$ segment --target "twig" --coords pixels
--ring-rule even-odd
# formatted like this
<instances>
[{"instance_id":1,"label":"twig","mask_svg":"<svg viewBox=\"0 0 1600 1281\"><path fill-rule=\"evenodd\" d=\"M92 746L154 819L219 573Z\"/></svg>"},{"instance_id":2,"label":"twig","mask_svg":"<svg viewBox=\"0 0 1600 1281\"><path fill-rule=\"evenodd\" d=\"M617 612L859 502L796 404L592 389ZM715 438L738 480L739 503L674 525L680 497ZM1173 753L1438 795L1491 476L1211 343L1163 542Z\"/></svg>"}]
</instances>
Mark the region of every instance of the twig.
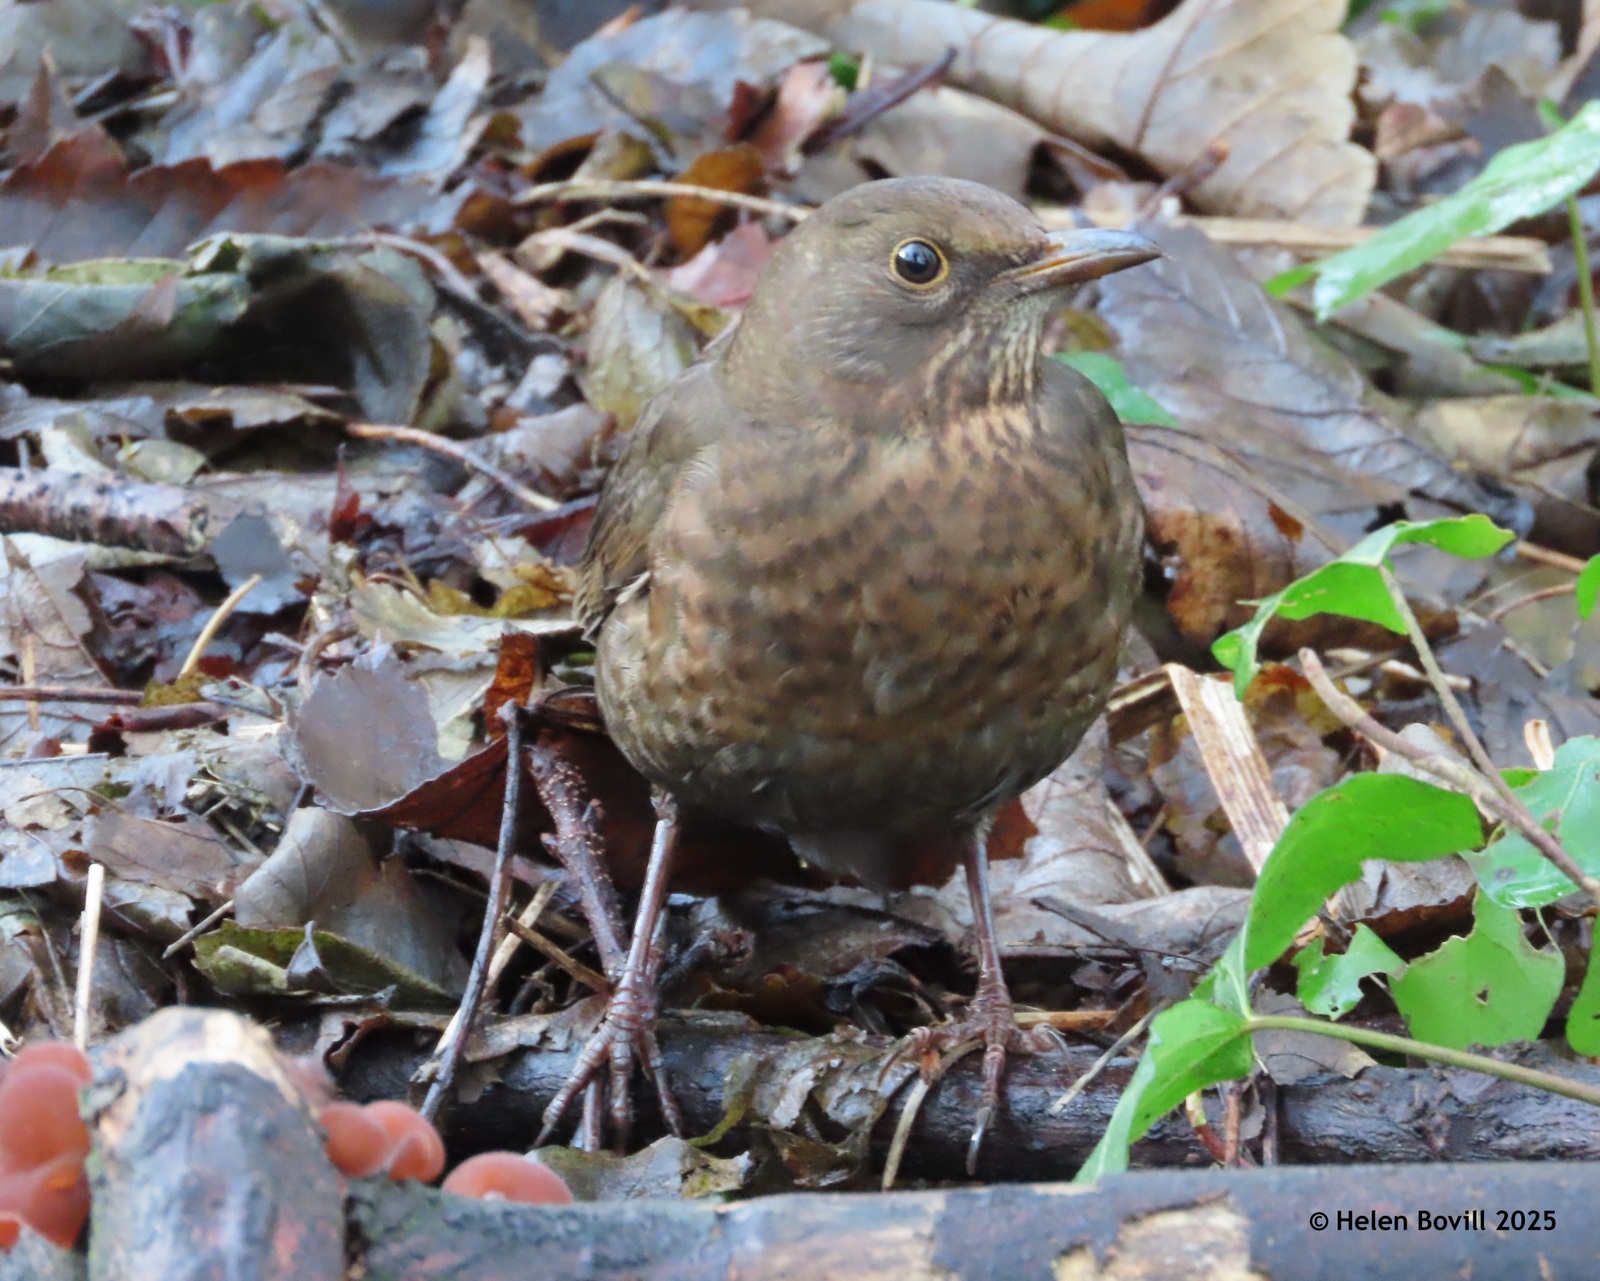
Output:
<instances>
[{"instance_id":1,"label":"twig","mask_svg":"<svg viewBox=\"0 0 1600 1281\"><path fill-rule=\"evenodd\" d=\"M880 1188L886 1192L892 1190L916 1118L929 1091L946 1073L953 1064L984 1044L981 1040L974 1039L955 1047L942 1057L936 1072L932 1074L920 1073L908 1093L897 1122L893 1138L887 1154Z\"/></svg>"},{"instance_id":2,"label":"twig","mask_svg":"<svg viewBox=\"0 0 1600 1281\"><path fill-rule=\"evenodd\" d=\"M529 488L499 468L458 443L423 430L403 426L360 423L347 423L344 430L358 438L393 440L409 443L451 458L487 476L528 506L541 511L550 511L560 506L558 501Z\"/></svg>"},{"instance_id":3,"label":"twig","mask_svg":"<svg viewBox=\"0 0 1600 1281\"><path fill-rule=\"evenodd\" d=\"M1474 763L1504 804L1503 809L1508 813L1520 813L1540 831L1545 831L1506 782L1473 728L1448 679L1438 664L1437 659L1402 589L1387 564L1379 567L1379 573L1405 625L1407 634L1449 719L1461 737ZM1596 902L1600 905L1600 881L1594 881Z\"/></svg>"},{"instance_id":4,"label":"twig","mask_svg":"<svg viewBox=\"0 0 1600 1281\"><path fill-rule=\"evenodd\" d=\"M1465 763L1423 749L1376 721L1353 698L1333 684L1314 651L1302 649L1299 655L1304 674L1326 706L1345 724L1376 744L1407 759L1454 790L1470 797L1485 813L1521 834L1545 857L1586 892L1593 901L1600 905L1600 880L1589 876L1513 794L1510 805L1488 779Z\"/></svg>"},{"instance_id":5,"label":"twig","mask_svg":"<svg viewBox=\"0 0 1600 1281\"><path fill-rule=\"evenodd\" d=\"M177 939L162 953L162 959L166 960L171 958L217 924L225 917L234 911L235 901L230 899Z\"/></svg>"},{"instance_id":6,"label":"twig","mask_svg":"<svg viewBox=\"0 0 1600 1281\"><path fill-rule=\"evenodd\" d=\"M506 925L509 933L537 950L576 981L596 993L605 994L610 993L611 985L604 976L578 961L559 945L528 925L518 920L508 919Z\"/></svg>"},{"instance_id":7,"label":"twig","mask_svg":"<svg viewBox=\"0 0 1600 1281\"><path fill-rule=\"evenodd\" d=\"M1047 1109L1048 1115L1058 1115L1091 1084L1120 1053L1143 1033L1153 1019L1171 1003L1161 1002L1154 1006L1130 1028L1123 1034L1057 1099Z\"/></svg>"},{"instance_id":8,"label":"twig","mask_svg":"<svg viewBox=\"0 0 1600 1281\"><path fill-rule=\"evenodd\" d=\"M1576 575L1582 572L1586 564L1584 560L1534 544L1519 540L1515 545L1515 552L1521 558L1532 562L1566 570Z\"/></svg>"},{"instance_id":9,"label":"twig","mask_svg":"<svg viewBox=\"0 0 1600 1281\"><path fill-rule=\"evenodd\" d=\"M230 593L218 607L207 621L196 638L178 674L178 681L193 672L197 667L206 649L231 614L248 594L261 584L263 577L259 574L254 574Z\"/></svg>"},{"instance_id":10,"label":"twig","mask_svg":"<svg viewBox=\"0 0 1600 1281\"><path fill-rule=\"evenodd\" d=\"M93 989L93 971L97 947L104 886L105 869L102 864L91 862L88 869L85 902L81 923L80 948L74 1007L74 1042L78 1049L87 1050L90 1026L90 1006Z\"/></svg>"},{"instance_id":11,"label":"twig","mask_svg":"<svg viewBox=\"0 0 1600 1281\"><path fill-rule=\"evenodd\" d=\"M1552 599L1575 594L1576 580L1537 590L1511 600L1493 610L1488 616L1490 620L1497 621L1511 613L1533 604Z\"/></svg>"},{"instance_id":12,"label":"twig","mask_svg":"<svg viewBox=\"0 0 1600 1281\"><path fill-rule=\"evenodd\" d=\"M1305 257L1321 257L1362 244L1376 234L1379 228L1318 226L1287 221L1182 215L1173 219L1174 224L1199 227L1211 239L1221 244L1281 248ZM1493 235L1462 240L1430 261L1440 265L1476 269L1514 271L1545 276L1553 270L1547 243L1534 237Z\"/></svg>"},{"instance_id":13,"label":"twig","mask_svg":"<svg viewBox=\"0 0 1600 1281\"><path fill-rule=\"evenodd\" d=\"M522 734L521 709L516 703L507 703L500 712L506 725L506 782L499 838L489 886L489 900L474 959L458 1011L442 1038L437 1053L439 1067L420 1111L430 1122L437 1117L464 1054L487 983L487 975L509 886L510 858L515 843L520 809Z\"/></svg>"},{"instance_id":14,"label":"twig","mask_svg":"<svg viewBox=\"0 0 1600 1281\"><path fill-rule=\"evenodd\" d=\"M1102 1029L1116 1019L1117 1011L1108 1009L1092 1009L1075 1011L1017 1010L1014 1015L1014 1020L1019 1027L1026 1028L1048 1026L1058 1031L1068 1031L1079 1032Z\"/></svg>"},{"instance_id":15,"label":"twig","mask_svg":"<svg viewBox=\"0 0 1600 1281\"><path fill-rule=\"evenodd\" d=\"M59 702L73 702L135 706L143 702L142 692L116 689L54 685L19 686L0 686L0 701Z\"/></svg>"},{"instance_id":16,"label":"twig","mask_svg":"<svg viewBox=\"0 0 1600 1281\"><path fill-rule=\"evenodd\" d=\"M598 180L575 179L537 185L516 195L513 204L522 205L568 200L688 197L736 206L764 216L779 216L798 222L809 216L811 209L740 192L670 181L638 180Z\"/></svg>"},{"instance_id":17,"label":"twig","mask_svg":"<svg viewBox=\"0 0 1600 1281\"><path fill-rule=\"evenodd\" d=\"M894 107L900 105L922 89L941 80L955 62L958 55L957 47L950 45L940 57L887 80L879 80L851 95L842 115L819 129L803 142L801 149L804 155L813 155L856 132Z\"/></svg>"}]
</instances>

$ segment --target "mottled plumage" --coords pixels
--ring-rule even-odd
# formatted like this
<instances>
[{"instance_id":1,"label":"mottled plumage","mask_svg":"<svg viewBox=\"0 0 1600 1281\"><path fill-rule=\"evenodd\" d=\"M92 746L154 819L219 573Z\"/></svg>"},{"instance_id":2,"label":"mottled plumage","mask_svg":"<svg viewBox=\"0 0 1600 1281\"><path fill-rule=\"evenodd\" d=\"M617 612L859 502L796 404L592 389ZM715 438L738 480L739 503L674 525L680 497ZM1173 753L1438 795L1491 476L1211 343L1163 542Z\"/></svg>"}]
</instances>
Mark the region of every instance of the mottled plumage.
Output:
<instances>
[{"instance_id":1,"label":"mottled plumage","mask_svg":"<svg viewBox=\"0 0 1600 1281\"><path fill-rule=\"evenodd\" d=\"M987 188L947 179L915 178L866 184L830 201L780 243L736 329L648 405L602 494L580 572L579 615L596 642L599 700L615 742L666 797L787 835L799 853L832 873L888 881L907 839L937 835L963 842L977 917L980 984L968 1021L989 1044L991 1095L1014 1027L991 933L981 839L991 813L1065 760L1105 701L1136 592L1143 522L1119 423L1103 396L1074 370L1040 356L1043 324L1065 286L1150 259L1155 248L1124 232L1047 233L1023 206ZM608 1053L626 1038L648 1050L648 1001L634 982L590 1047L588 1073ZM637 931L648 937L663 888L648 886ZM673 841L657 840L663 875Z\"/></svg>"}]
</instances>

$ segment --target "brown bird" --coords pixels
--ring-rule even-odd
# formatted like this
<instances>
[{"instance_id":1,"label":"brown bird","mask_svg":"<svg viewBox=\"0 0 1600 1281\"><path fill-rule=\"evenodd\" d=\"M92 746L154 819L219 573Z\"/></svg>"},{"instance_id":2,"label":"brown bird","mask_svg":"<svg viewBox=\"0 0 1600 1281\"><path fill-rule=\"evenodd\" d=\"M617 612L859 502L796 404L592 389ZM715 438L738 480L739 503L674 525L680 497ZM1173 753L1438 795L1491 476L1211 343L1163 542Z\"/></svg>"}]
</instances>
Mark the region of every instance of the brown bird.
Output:
<instances>
[{"instance_id":1,"label":"brown bird","mask_svg":"<svg viewBox=\"0 0 1600 1281\"><path fill-rule=\"evenodd\" d=\"M628 1081L635 1049L655 1081L669 1126L681 1129L654 1038L656 933L675 844L678 802L786 836L800 856L831 875L887 883L916 840L958 840L975 917L978 989L963 1018L921 1037L924 1052L977 1040L985 1044L985 1085L969 1163L996 1104L1006 1049L1023 1045L1001 969L989 907L984 837L993 812L1061 764L1104 704L1136 593L1143 520L1117 416L1091 382L1041 353L1043 327L1066 287L1158 257L1155 246L1134 234L1094 229L1047 233L1023 205L976 183L910 177L864 184L829 201L780 243L737 326L649 404L602 492L580 571L578 616L596 642L598 699L616 744L657 789L659 822L628 959L603 1022L545 1117L545 1136L604 1061L610 1063L612 1117L620 1135L629 1124Z\"/></svg>"}]
</instances>

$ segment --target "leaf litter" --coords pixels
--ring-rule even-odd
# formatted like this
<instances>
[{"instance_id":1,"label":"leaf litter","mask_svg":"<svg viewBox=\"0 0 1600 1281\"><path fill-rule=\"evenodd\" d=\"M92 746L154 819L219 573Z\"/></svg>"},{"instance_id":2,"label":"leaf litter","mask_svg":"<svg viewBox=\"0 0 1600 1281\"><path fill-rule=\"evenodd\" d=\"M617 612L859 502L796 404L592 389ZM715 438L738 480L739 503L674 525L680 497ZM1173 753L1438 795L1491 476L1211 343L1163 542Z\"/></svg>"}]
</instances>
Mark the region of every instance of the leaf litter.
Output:
<instances>
[{"instance_id":1,"label":"leaf litter","mask_svg":"<svg viewBox=\"0 0 1600 1281\"><path fill-rule=\"evenodd\" d=\"M1423 548L1393 568L1497 763L1525 764L1524 722L1542 718L1559 744L1554 765L1518 787L1536 802L1586 768L1598 722L1570 597L1516 603L1600 550L1591 399L1573 290L1428 262L1462 231L1505 228L1562 249L1567 228L1536 216L1568 189L1527 151L1533 103L1584 73L1553 25L1470 4L1441 24L1361 21L1340 32L1342 6L1189 0L1141 31L1060 31L919 0L674 9L539 41L506 5L475 2L458 24L314 26L298 6L211 5L131 26L135 6L96 6L96 22L57 27L43 4L0 13L0 376L0 1021L23 1036L61 1028L66 1006L47 952L66 945L90 860L106 867L109 947L96 971L94 1033L105 1036L174 998L159 957L176 943L185 986L318 1031L332 1061L439 1025L461 989L506 785L498 706L536 702L540 749L584 780L619 890L636 889L650 833L649 797L583 701L593 659L571 616L571 574L599 484L641 408L737 316L774 244L811 203L875 175L932 172L970 176L1034 201L1049 218L1131 217L1169 256L1081 295L1053 329L1061 355L1105 387L1124 418L1149 524L1147 615L1125 656L1118 692L1142 699L1004 817L992 841L995 920L1022 1005L1096 1051L1191 988L1246 918L1257 877L1233 827L1241 799L1208 733L1161 682L1164 662L1214 672L1209 646L1295 580L1327 568L1380 525L1476 513L1511 531L1524 552L1462 563ZM727 1132L710 1154L668 1142L615 1166L573 1153L569 1179L595 1197L848 1185L869 1177L874 1130L913 1068L890 1057L895 1038L951 1012L972 989L971 912L947 865L888 895L821 883L767 837L691 827L669 931L667 1007L786 1035L722 1082ZM1538 952L1460 863L1386 861L1349 886L1316 885L1327 923L1259 1011L1435 1011L1472 956ZM1292 825L1380 762L1283 660L1307 643L1339 656L1344 684L1386 724L1454 731L1403 635L1328 614L1266 623L1240 724ZM582 1033L599 962L576 889L545 855L553 801L527 778L512 909L556 886L497 988L469 1060L481 1083ZM1422 207L1468 210L1395 258L1375 236L1321 270L1316 296L1272 297L1257 283L1291 265L1274 241L1241 247L1177 217L1351 228ZM1509 880L1512 907L1560 902L1566 887L1513 832L1472 856L1488 893ZM1361 1065L1299 1039L1264 1053L1278 1082ZM1541 1033L1528 1013L1481 1033L1441 1013L1443 1042ZM1382 325L1339 304L1384 280ZM1563 983L1545 952L1532 1009L1554 1003ZM702 189L659 199L637 183L663 179ZM1215 1015L1192 1018L1231 1063ZM223 597L261 579L220 619Z\"/></svg>"}]
</instances>

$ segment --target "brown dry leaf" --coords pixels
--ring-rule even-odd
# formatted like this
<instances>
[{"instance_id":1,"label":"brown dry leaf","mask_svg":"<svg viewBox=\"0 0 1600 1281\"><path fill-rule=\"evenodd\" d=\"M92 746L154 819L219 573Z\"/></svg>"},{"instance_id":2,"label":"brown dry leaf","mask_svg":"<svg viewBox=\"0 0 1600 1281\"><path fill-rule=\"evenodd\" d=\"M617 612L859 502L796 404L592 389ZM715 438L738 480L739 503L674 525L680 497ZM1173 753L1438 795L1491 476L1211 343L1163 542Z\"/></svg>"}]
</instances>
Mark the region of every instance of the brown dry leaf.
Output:
<instances>
[{"instance_id":1,"label":"brown dry leaf","mask_svg":"<svg viewBox=\"0 0 1600 1281\"><path fill-rule=\"evenodd\" d=\"M808 200L819 203L875 174L898 176L937 174L980 182L1023 201L1037 148L1049 135L1032 119L975 94L942 85L924 88L909 99L871 119L856 132L809 157L796 180L796 190Z\"/></svg>"},{"instance_id":2,"label":"brown dry leaf","mask_svg":"<svg viewBox=\"0 0 1600 1281\"><path fill-rule=\"evenodd\" d=\"M0 657L16 674L16 683L101 687L108 684L85 645L92 619L80 595L87 556L85 548L52 539L20 534L0 538ZM81 739L106 710L103 706L65 702L31 704L9 701L0 704L0 749L15 756L26 742L42 735L54 739Z\"/></svg>"},{"instance_id":3,"label":"brown dry leaf","mask_svg":"<svg viewBox=\"0 0 1600 1281\"><path fill-rule=\"evenodd\" d=\"M703 153L678 175L676 181L686 184L746 194L759 194L765 189L765 169L761 152L749 144L739 145ZM709 243L720 220L731 219L735 213L729 206L710 199L676 196L666 202L666 221L673 244L684 257L694 257Z\"/></svg>"},{"instance_id":4,"label":"brown dry leaf","mask_svg":"<svg viewBox=\"0 0 1600 1281\"><path fill-rule=\"evenodd\" d=\"M260 857L234 848L217 838L201 821L185 814L182 824L146 818L111 808L93 815L84 823L83 843L91 860L104 864L110 874L122 880L169 889L216 906L232 895L234 889L262 863Z\"/></svg>"},{"instance_id":5,"label":"brown dry leaf","mask_svg":"<svg viewBox=\"0 0 1600 1281\"><path fill-rule=\"evenodd\" d=\"M147 55L128 22L145 5L143 0L54 0L47 4L10 3L0 7L0 101L12 101L24 94L38 67L41 55L48 49L66 77L87 80L117 69L136 76L147 69Z\"/></svg>"},{"instance_id":6,"label":"brown dry leaf","mask_svg":"<svg viewBox=\"0 0 1600 1281\"><path fill-rule=\"evenodd\" d=\"M1181 429L1140 428L1131 433L1134 462L1151 512L1152 531L1174 581L1172 616L1187 638L1206 645L1226 627L1241 625L1253 611L1237 602L1266 596L1358 540L1369 529L1401 513L1419 519L1462 511L1483 511L1502 524L1526 531L1533 519L1525 503L1489 482L1477 479L1404 433L1405 418L1392 403L1371 390L1354 365L1314 335L1290 308L1268 297L1231 257L1194 228L1144 225L1169 257L1102 282L1098 315L1112 328L1127 377L1177 417ZM1322 619L1273 632L1277 645L1351 634L1346 624ZM1437 591L1449 573L1432 578L1442 556L1408 579Z\"/></svg>"},{"instance_id":7,"label":"brown dry leaf","mask_svg":"<svg viewBox=\"0 0 1600 1281\"><path fill-rule=\"evenodd\" d=\"M744 223L720 240L707 245L691 259L666 273L665 280L669 287L712 307L732 309L742 307L751 295L760 272L772 255L775 244L759 223Z\"/></svg>"},{"instance_id":8,"label":"brown dry leaf","mask_svg":"<svg viewBox=\"0 0 1600 1281\"><path fill-rule=\"evenodd\" d=\"M622 1157L609 1152L586 1152L573 1148L553 1146L540 1150L538 1159L562 1176L578 1202L647 1198L688 1199L737 1193L750 1179L755 1169L755 1158L749 1153L727 1158L709 1155L681 1138L666 1136L637 1152Z\"/></svg>"},{"instance_id":9,"label":"brown dry leaf","mask_svg":"<svg viewBox=\"0 0 1600 1281\"><path fill-rule=\"evenodd\" d=\"M1226 160L1192 194L1204 211L1342 225L1361 222L1377 169L1371 153L1347 140L1354 118L1355 52L1339 29L1347 11L1343 0L1188 0L1156 25L1134 33L1059 32L932 0L767 0L751 8L824 33L838 45L895 65L921 65L956 47L950 81L1018 109L1045 126L1093 147L1115 146L1137 154L1167 175L1183 173L1219 144L1227 149Z\"/></svg>"},{"instance_id":10,"label":"brown dry leaf","mask_svg":"<svg viewBox=\"0 0 1600 1281\"><path fill-rule=\"evenodd\" d=\"M1585 554L1600 541L1600 516L1591 505L1592 482L1589 474L1600 438L1600 418L1592 404L1582 400L1518 394L1428 400L1416 418L1417 430L1444 456L1486 474L1533 488L1542 496L1535 501L1538 523L1538 542Z\"/></svg>"},{"instance_id":11,"label":"brown dry leaf","mask_svg":"<svg viewBox=\"0 0 1600 1281\"><path fill-rule=\"evenodd\" d=\"M27 247L47 261L66 262L126 256L148 258L179 256L190 244L216 230L330 237L352 234L380 224L403 225L415 219L434 199L425 184L373 177L354 168L320 163L290 170L278 161L246 162L217 169L199 159L171 166L150 166L131 173L122 151L100 131L81 131L51 148L38 163L13 168L0 183L0 247Z\"/></svg>"},{"instance_id":12,"label":"brown dry leaf","mask_svg":"<svg viewBox=\"0 0 1600 1281\"><path fill-rule=\"evenodd\" d=\"M1567 670L1547 675L1535 672L1513 647L1505 631L1498 623L1470 620L1462 636L1439 653L1445 671L1472 679L1472 704L1476 709L1481 736L1492 759L1506 768L1533 764L1522 730L1529 719L1546 720L1556 742L1587 735L1600 734L1600 712L1595 701Z\"/></svg>"},{"instance_id":13,"label":"brown dry leaf","mask_svg":"<svg viewBox=\"0 0 1600 1281\"><path fill-rule=\"evenodd\" d=\"M1449 931L1469 929L1477 881L1464 859L1454 855L1415 864L1373 859L1363 864L1361 878L1341 889L1332 901L1345 924L1365 923L1386 940L1409 930ZM1400 730L1401 737L1424 749L1465 763L1465 756L1428 725L1414 722ZM1432 784L1437 780L1397 753L1387 753L1379 766L1379 773L1398 773Z\"/></svg>"},{"instance_id":14,"label":"brown dry leaf","mask_svg":"<svg viewBox=\"0 0 1600 1281\"><path fill-rule=\"evenodd\" d=\"M620 430L630 430L644 404L691 364L696 354L692 328L678 311L665 305L637 283L619 273L602 288L593 308L588 337L588 366L581 380L587 401L598 411L614 415Z\"/></svg>"},{"instance_id":15,"label":"brown dry leaf","mask_svg":"<svg viewBox=\"0 0 1600 1281\"><path fill-rule=\"evenodd\" d=\"M1331 1038L1303 1032L1271 1031L1257 1036L1256 1048L1267 1074L1280 1085L1288 1086L1332 1071L1353 1079L1369 1067L1376 1066L1376 1060L1357 1046ZM1255 1008L1263 1014L1286 1015L1309 1020L1306 1011L1292 996L1268 990L1255 1001Z\"/></svg>"},{"instance_id":16,"label":"brown dry leaf","mask_svg":"<svg viewBox=\"0 0 1600 1281\"><path fill-rule=\"evenodd\" d=\"M1263 799L1256 803L1256 856L1247 859L1228 815L1239 811L1239 788L1213 781L1215 766L1243 768L1246 760L1230 761L1232 752L1202 750L1202 744L1227 742L1202 714L1198 736L1191 716L1173 716L1151 732L1150 773L1166 804L1165 830L1172 837L1183 874L1198 882L1234 886L1253 885L1263 857L1290 811L1342 776L1341 756L1322 744L1322 735L1338 728L1303 679L1284 666L1272 665L1252 684L1240 709L1240 722L1231 729L1232 740L1250 739L1254 758L1252 773ZM1208 692L1233 696L1225 683L1189 674L1188 682ZM1221 802L1230 797L1236 802L1231 808Z\"/></svg>"},{"instance_id":17,"label":"brown dry leaf","mask_svg":"<svg viewBox=\"0 0 1600 1281\"><path fill-rule=\"evenodd\" d=\"M465 961L455 946L456 919L412 877L402 858L385 856L393 843L392 833L319 808L303 807L291 815L276 850L238 888L235 894L237 924L247 928L299 927L313 921L317 927L371 951L445 989L458 990L465 978Z\"/></svg>"},{"instance_id":18,"label":"brown dry leaf","mask_svg":"<svg viewBox=\"0 0 1600 1281\"><path fill-rule=\"evenodd\" d=\"M544 91L518 109L523 144L535 151L609 128L623 129L642 137L651 132L669 138L678 156L692 155L725 130L740 85L762 90L776 85L793 64L827 53L826 43L787 24L788 14L774 13L781 21L753 20L748 13L707 14L671 9L615 30L603 30L576 46L550 75Z\"/></svg>"},{"instance_id":19,"label":"brown dry leaf","mask_svg":"<svg viewBox=\"0 0 1600 1281\"><path fill-rule=\"evenodd\" d=\"M499 292L507 305L532 331L541 332L551 329L558 318L570 313L575 307L570 291L549 286L523 270L504 255L492 251L479 255L478 262L484 274Z\"/></svg>"},{"instance_id":20,"label":"brown dry leaf","mask_svg":"<svg viewBox=\"0 0 1600 1281\"><path fill-rule=\"evenodd\" d=\"M765 168L773 174L792 175L800 167L803 143L823 124L837 116L844 108L846 93L834 78L827 61L807 60L792 66L780 85L775 103L759 124L749 141L760 153Z\"/></svg>"}]
</instances>

